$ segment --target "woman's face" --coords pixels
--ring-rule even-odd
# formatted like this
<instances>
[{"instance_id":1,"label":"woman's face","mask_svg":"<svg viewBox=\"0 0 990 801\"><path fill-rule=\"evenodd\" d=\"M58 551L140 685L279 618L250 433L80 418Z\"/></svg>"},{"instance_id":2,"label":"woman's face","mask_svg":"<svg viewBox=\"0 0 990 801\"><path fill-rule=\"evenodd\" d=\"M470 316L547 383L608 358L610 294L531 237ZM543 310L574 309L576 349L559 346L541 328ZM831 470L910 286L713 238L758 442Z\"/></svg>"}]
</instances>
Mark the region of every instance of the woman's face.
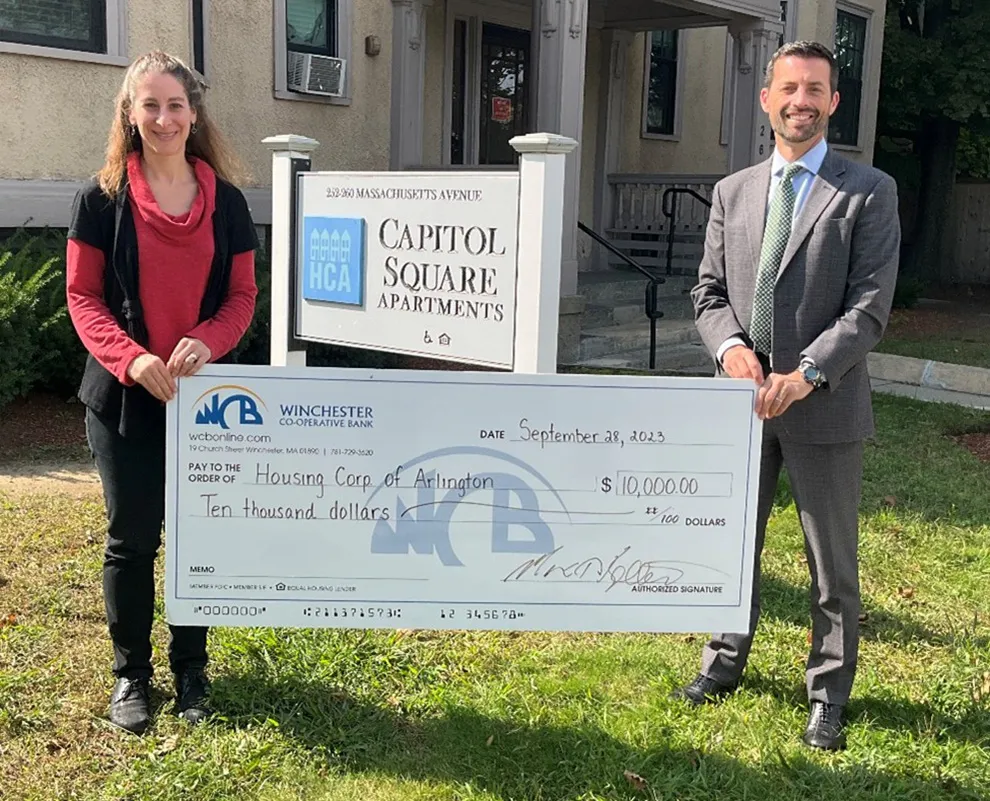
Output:
<instances>
[{"instance_id":1,"label":"woman's face","mask_svg":"<svg viewBox=\"0 0 990 801\"><path fill-rule=\"evenodd\" d=\"M136 85L129 120L130 124L137 126L144 147L162 156L184 153L191 126L196 122L196 112L191 108L183 84L170 74L150 72L141 76Z\"/></svg>"}]
</instances>

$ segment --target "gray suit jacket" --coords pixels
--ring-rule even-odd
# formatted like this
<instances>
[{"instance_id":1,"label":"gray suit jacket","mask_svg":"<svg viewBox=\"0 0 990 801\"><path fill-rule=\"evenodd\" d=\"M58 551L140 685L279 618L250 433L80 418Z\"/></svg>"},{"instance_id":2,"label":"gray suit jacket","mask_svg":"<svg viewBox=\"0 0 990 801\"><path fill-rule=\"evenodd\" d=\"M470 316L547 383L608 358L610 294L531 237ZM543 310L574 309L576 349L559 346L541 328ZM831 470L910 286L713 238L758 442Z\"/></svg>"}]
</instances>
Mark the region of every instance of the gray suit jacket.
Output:
<instances>
[{"instance_id":1,"label":"gray suit jacket","mask_svg":"<svg viewBox=\"0 0 990 801\"><path fill-rule=\"evenodd\" d=\"M880 340L887 324L897 277L900 237L895 180L879 170L843 159L830 149L795 222L781 265L774 294L772 371L782 374L795 370L802 356L810 357L824 371L829 384L793 405L779 418L770 422L782 438L805 443L851 442L874 435L874 427L866 356ZM692 291L697 328L712 356L727 338L739 335L749 344L748 332L764 228L771 171L770 160L723 178L715 187L698 283Z\"/></svg>"}]
</instances>

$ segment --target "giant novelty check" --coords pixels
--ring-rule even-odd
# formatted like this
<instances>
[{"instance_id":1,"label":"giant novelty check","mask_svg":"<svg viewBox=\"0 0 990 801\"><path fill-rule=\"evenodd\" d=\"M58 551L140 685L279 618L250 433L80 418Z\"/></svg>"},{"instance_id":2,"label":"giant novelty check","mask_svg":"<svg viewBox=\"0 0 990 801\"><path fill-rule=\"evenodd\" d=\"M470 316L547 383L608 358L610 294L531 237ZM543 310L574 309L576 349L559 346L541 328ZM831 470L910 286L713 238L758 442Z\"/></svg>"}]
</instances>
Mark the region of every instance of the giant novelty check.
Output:
<instances>
[{"instance_id":1,"label":"giant novelty check","mask_svg":"<svg viewBox=\"0 0 990 801\"><path fill-rule=\"evenodd\" d=\"M745 631L749 620L761 425L753 412L755 388L752 382L728 379L257 367L213 365L180 382L176 399L168 404L166 605L169 622L182 625L615 631Z\"/></svg>"}]
</instances>

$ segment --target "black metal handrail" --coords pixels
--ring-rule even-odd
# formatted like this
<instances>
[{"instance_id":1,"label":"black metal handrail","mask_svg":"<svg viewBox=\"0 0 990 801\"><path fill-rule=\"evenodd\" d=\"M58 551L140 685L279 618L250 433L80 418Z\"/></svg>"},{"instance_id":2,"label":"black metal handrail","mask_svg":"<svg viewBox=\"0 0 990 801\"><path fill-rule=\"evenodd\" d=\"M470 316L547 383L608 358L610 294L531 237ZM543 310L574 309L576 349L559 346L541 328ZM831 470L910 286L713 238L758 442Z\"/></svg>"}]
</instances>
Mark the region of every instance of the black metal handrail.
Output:
<instances>
[{"instance_id":1,"label":"black metal handrail","mask_svg":"<svg viewBox=\"0 0 990 801\"><path fill-rule=\"evenodd\" d=\"M708 208L712 208L712 203L706 198L697 192L685 187L670 187L663 192L661 206L662 212L668 220L666 267L666 274L671 276L673 255L675 225L677 210L677 196L682 195L689 195L699 201Z\"/></svg>"},{"instance_id":2,"label":"black metal handrail","mask_svg":"<svg viewBox=\"0 0 990 801\"><path fill-rule=\"evenodd\" d=\"M656 367L656 341L657 337L656 326L657 320L663 317L663 312L659 308L657 293L657 287L665 282L665 278L650 271L626 254L621 251L601 235L579 221L578 228L593 239L599 244L645 276L648 280L645 289L644 311L650 322L650 355L649 362L651 371Z\"/></svg>"}]
</instances>

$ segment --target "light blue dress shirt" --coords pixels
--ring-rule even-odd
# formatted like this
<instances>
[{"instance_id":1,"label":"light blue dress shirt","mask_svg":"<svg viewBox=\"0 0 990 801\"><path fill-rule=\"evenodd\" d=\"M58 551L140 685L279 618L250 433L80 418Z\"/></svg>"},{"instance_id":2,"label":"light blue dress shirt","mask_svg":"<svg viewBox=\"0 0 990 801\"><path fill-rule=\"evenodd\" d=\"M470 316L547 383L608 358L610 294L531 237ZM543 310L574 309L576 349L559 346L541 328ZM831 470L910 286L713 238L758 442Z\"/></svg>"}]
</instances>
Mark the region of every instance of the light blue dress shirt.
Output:
<instances>
[{"instance_id":1,"label":"light blue dress shirt","mask_svg":"<svg viewBox=\"0 0 990 801\"><path fill-rule=\"evenodd\" d=\"M796 220L808 196L815 177L820 170L828 151L827 141L823 138L819 143L801 157L795 160L794 164L799 164L804 168L791 180L796 194L792 222ZM789 163L775 147L771 163L771 177L767 201L767 209L780 182L785 168ZM738 337L730 337L718 349L716 357L720 363L723 355L730 347L746 344Z\"/></svg>"},{"instance_id":2,"label":"light blue dress shirt","mask_svg":"<svg viewBox=\"0 0 990 801\"><path fill-rule=\"evenodd\" d=\"M793 216L792 220L796 220L806 200L815 176L820 170L828 150L827 140L823 139L805 154L793 162L802 166L803 170L794 177L792 182L796 195ZM767 203L768 207L781 180L784 170L788 163L775 148L772 159L771 168L771 178Z\"/></svg>"}]
</instances>

